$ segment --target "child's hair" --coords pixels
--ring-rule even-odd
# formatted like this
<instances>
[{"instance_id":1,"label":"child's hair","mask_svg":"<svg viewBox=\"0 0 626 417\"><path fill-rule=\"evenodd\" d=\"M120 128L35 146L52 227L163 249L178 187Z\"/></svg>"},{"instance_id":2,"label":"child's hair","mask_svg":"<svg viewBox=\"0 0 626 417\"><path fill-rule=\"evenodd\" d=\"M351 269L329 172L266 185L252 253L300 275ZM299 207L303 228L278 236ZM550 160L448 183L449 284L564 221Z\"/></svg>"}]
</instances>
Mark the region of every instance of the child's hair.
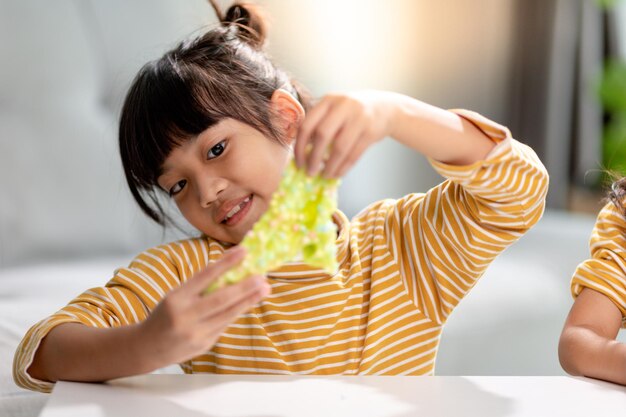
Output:
<instances>
[{"instance_id":1,"label":"child's hair","mask_svg":"<svg viewBox=\"0 0 626 417\"><path fill-rule=\"evenodd\" d=\"M135 78L128 92L121 112L119 132L120 153L127 182L134 198L144 213L163 227L170 218L159 203L157 178L161 175L162 164L172 150L225 118L232 118L252 126L264 134L282 143L281 133L272 124L273 114L269 105L273 92L280 88L289 91L306 109L310 107L309 98L305 91L272 63L263 49L266 37L266 25L257 8L250 5L234 4L223 14L213 0L212 5L220 21L220 26L182 42L158 59L143 66Z\"/></svg>"},{"instance_id":2,"label":"child's hair","mask_svg":"<svg viewBox=\"0 0 626 417\"><path fill-rule=\"evenodd\" d=\"M614 180L611 185L610 189L607 196L607 200L613 203L626 218L626 205L625 207L624 202L626 195L626 177L617 178L614 174Z\"/></svg>"}]
</instances>

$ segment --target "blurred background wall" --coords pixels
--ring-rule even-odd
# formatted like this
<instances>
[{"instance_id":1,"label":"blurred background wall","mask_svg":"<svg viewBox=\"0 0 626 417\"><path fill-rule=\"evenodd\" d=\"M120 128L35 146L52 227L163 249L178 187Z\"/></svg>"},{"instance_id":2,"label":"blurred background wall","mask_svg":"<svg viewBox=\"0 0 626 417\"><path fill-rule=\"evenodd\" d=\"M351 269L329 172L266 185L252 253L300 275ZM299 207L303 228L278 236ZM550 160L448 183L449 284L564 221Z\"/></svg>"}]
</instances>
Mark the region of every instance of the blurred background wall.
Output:
<instances>
[{"instance_id":1,"label":"blurred background wall","mask_svg":"<svg viewBox=\"0 0 626 417\"><path fill-rule=\"evenodd\" d=\"M601 69L607 34L607 16L592 1L574 0L292 0L261 0L271 17L269 52L275 60L319 97L329 91L367 88L394 90L445 108L469 108L510 127L516 138L533 146L550 170L552 180L549 200L551 208L596 210L600 196L592 191L579 200L590 204L572 204L572 190L585 185L585 174L599 167L602 112L591 84ZM149 223L134 205L126 189L117 152L117 118L126 89L138 68L203 26L215 24L214 14L205 0L133 0L60 0L53 2L34 0L0 0L0 190L0 267L58 258L137 252L174 236ZM441 180L422 157L389 139L370 149L343 181L339 205L350 217L374 200L425 191Z\"/></svg>"},{"instance_id":2,"label":"blurred background wall","mask_svg":"<svg viewBox=\"0 0 626 417\"><path fill-rule=\"evenodd\" d=\"M513 34L513 1L489 0L458 0L442 2L403 0L382 1L376 0L316 0L289 1L265 1L274 21L270 50L275 59L300 79L317 95L333 90L360 89L381 89L397 91L444 108L470 108L500 122L507 121ZM389 139L380 145L369 150L361 161L344 179L340 194L340 206L351 216L373 201L384 198L397 198L412 192L422 192L441 181L423 157Z\"/></svg>"}]
</instances>

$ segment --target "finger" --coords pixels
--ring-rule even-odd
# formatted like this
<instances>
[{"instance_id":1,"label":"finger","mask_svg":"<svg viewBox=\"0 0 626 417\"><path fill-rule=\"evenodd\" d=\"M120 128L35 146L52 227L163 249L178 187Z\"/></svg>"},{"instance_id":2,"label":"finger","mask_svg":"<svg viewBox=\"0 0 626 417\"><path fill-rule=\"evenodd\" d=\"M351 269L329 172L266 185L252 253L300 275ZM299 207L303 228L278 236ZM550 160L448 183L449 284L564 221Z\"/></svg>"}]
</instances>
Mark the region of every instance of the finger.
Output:
<instances>
[{"instance_id":1,"label":"finger","mask_svg":"<svg viewBox=\"0 0 626 417\"><path fill-rule=\"evenodd\" d=\"M222 310L213 315L207 317L198 321L196 328L200 335L205 341L204 351L211 349L229 326L242 314L249 310L263 298L266 294L262 292L255 292Z\"/></svg>"},{"instance_id":2,"label":"finger","mask_svg":"<svg viewBox=\"0 0 626 417\"><path fill-rule=\"evenodd\" d=\"M268 295L270 288L265 277L260 275L256 275L247 278L236 284L224 287L209 295L197 299L195 305L191 310L193 315L204 318L219 315L220 312L228 309L233 305L237 304L255 294L259 294Z\"/></svg>"},{"instance_id":3,"label":"finger","mask_svg":"<svg viewBox=\"0 0 626 417\"><path fill-rule=\"evenodd\" d=\"M337 177L337 169L341 164L344 161L349 158L354 151L354 147L359 145L358 141L364 128L362 123L350 122L345 125L344 129L341 130L332 145L333 149L328 160L326 161L322 176L329 178Z\"/></svg>"},{"instance_id":4,"label":"finger","mask_svg":"<svg viewBox=\"0 0 626 417\"><path fill-rule=\"evenodd\" d=\"M314 129L313 136L314 138L312 151L308 156L306 164L308 175L316 175L320 170L322 161L328 151L334 152L334 147L337 136L342 129L342 125L346 122L344 113L338 110L328 112L324 118L320 120L318 124ZM331 142L333 145L333 149L328 149Z\"/></svg>"},{"instance_id":5,"label":"finger","mask_svg":"<svg viewBox=\"0 0 626 417\"><path fill-rule=\"evenodd\" d=\"M192 293L197 294L203 291L215 280L226 272L239 264L246 257L246 249L240 246L236 246L226 251L221 259L211 264L193 276L185 285L184 290Z\"/></svg>"},{"instance_id":6,"label":"finger","mask_svg":"<svg viewBox=\"0 0 626 417\"><path fill-rule=\"evenodd\" d=\"M369 143L366 138L362 136L357 142L356 146L354 147L352 151L344 160L340 162L336 170L331 174L333 177L340 178L346 175L349 170L354 166L368 147Z\"/></svg>"},{"instance_id":7,"label":"finger","mask_svg":"<svg viewBox=\"0 0 626 417\"><path fill-rule=\"evenodd\" d=\"M234 320L242 314L249 310L263 299L268 294L256 292L244 298L222 310L216 314L207 318L204 322L206 328L215 336L216 340Z\"/></svg>"},{"instance_id":8,"label":"finger","mask_svg":"<svg viewBox=\"0 0 626 417\"><path fill-rule=\"evenodd\" d=\"M312 133L314 128L325 115L328 111L330 106L329 100L325 97L307 113L298 131L294 151L297 166L304 169L306 158L307 145L310 143Z\"/></svg>"}]
</instances>

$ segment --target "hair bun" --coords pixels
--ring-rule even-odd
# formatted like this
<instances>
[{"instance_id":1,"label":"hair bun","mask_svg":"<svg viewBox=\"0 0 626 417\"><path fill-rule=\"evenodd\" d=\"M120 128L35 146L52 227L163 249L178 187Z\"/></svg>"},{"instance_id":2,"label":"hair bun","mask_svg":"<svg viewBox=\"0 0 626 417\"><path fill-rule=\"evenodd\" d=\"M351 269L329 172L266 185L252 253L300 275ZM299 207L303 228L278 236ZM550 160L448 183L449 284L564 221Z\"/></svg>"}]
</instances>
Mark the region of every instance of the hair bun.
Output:
<instances>
[{"instance_id":1,"label":"hair bun","mask_svg":"<svg viewBox=\"0 0 626 417\"><path fill-rule=\"evenodd\" d=\"M227 11L224 16L220 18L223 25L228 27L233 26L237 28L237 37L257 48L263 48L266 39L267 29L266 20L258 6L251 4L246 4L236 3L227 9Z\"/></svg>"},{"instance_id":2,"label":"hair bun","mask_svg":"<svg viewBox=\"0 0 626 417\"><path fill-rule=\"evenodd\" d=\"M250 14L248 10L243 6L239 4L235 4L228 9L225 16L224 15L223 21L227 23L236 23L244 25L248 25L250 22Z\"/></svg>"}]
</instances>

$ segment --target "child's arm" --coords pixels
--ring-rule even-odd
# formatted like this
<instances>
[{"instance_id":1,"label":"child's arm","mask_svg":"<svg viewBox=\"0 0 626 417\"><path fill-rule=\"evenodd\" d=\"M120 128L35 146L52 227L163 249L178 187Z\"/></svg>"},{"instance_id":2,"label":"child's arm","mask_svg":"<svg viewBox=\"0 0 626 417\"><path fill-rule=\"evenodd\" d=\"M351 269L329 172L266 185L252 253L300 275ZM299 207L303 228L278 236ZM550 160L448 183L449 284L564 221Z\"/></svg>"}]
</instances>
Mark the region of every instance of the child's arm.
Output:
<instances>
[{"instance_id":1,"label":"child's arm","mask_svg":"<svg viewBox=\"0 0 626 417\"><path fill-rule=\"evenodd\" d=\"M17 351L15 363L16 367L26 366L25 372L16 371L16 382L24 387L46 390L49 386L39 386L22 379L30 377L37 380L54 382L60 380L85 381L97 381L149 372L164 366L185 361L210 349L224 329L239 315L250 308L269 292L269 287L262 276L252 277L207 296L202 296L203 290L216 279L243 259L245 251L239 249L227 252L221 260L195 275L180 286L167 293L144 321L123 326L115 326L99 328L74 322L61 324L52 328L42 340L34 353L32 363L26 365L27 358L20 359L22 352Z\"/></svg>"},{"instance_id":2,"label":"child's arm","mask_svg":"<svg viewBox=\"0 0 626 417\"><path fill-rule=\"evenodd\" d=\"M400 94L389 92L372 91L347 95L333 94L325 96L307 115L299 131L295 148L296 160L299 166L307 166L311 175L320 171L323 158L330 148L328 160L325 162L322 174L328 177L342 177L369 146L387 136L391 137L431 159L453 165L469 165L485 158L494 147L496 143L470 122L456 114ZM306 155L308 144L313 144L310 154Z\"/></svg>"},{"instance_id":3,"label":"child's arm","mask_svg":"<svg viewBox=\"0 0 626 417\"><path fill-rule=\"evenodd\" d=\"M54 382L59 380L78 381L99 381L126 376L147 373L159 368L158 361L154 361L145 351L145 340L141 336L140 325L133 325L110 328L95 328L79 323L63 323L53 328L42 341L35 354L33 362L27 371L30 376L38 380Z\"/></svg>"},{"instance_id":4,"label":"child's arm","mask_svg":"<svg viewBox=\"0 0 626 417\"><path fill-rule=\"evenodd\" d=\"M408 295L421 312L435 322L443 324L460 301L474 285L495 257L520 237L542 217L548 185L548 174L538 157L529 147L514 140L507 129L475 113L467 111L446 111L394 93L371 92L347 96L333 95L325 98L308 113L298 135L295 152L299 163L314 171L320 168L321 158L327 151L329 156L322 173L329 176L343 175L356 161L367 147L383 137L390 136L429 157L432 165L447 180L425 193L410 194L400 199L377 202L360 213L357 220L364 224L376 224L384 229L384 242L393 256ZM310 143L313 150L306 154Z\"/></svg>"},{"instance_id":5,"label":"child's arm","mask_svg":"<svg viewBox=\"0 0 626 417\"><path fill-rule=\"evenodd\" d=\"M559 356L562 366L568 373L604 379L626 385L626 346L614 340L620 327L625 324L626 310L626 219L620 210L612 203L608 203L599 213L590 240L591 257L578 265L571 282L571 291L576 300L566 321L559 343Z\"/></svg>"},{"instance_id":6,"label":"child's arm","mask_svg":"<svg viewBox=\"0 0 626 417\"><path fill-rule=\"evenodd\" d=\"M612 301L604 295L586 287L577 298L569 314L559 341L559 359L564 370L573 375L581 375L626 385L626 345L615 340L622 322L622 314Z\"/></svg>"}]
</instances>

